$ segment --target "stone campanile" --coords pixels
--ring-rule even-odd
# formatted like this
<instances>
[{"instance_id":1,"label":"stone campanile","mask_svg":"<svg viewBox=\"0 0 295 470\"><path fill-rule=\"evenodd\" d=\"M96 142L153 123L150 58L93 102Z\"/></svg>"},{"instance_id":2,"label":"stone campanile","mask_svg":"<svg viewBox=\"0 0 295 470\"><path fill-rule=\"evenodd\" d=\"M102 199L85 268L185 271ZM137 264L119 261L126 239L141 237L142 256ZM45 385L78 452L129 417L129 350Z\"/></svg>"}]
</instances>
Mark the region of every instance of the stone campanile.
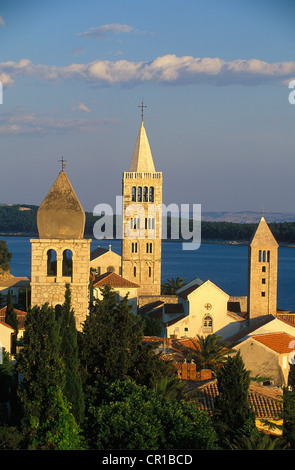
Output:
<instances>
[{"instance_id":1,"label":"stone campanile","mask_svg":"<svg viewBox=\"0 0 295 470\"><path fill-rule=\"evenodd\" d=\"M123 199L123 228L124 232L122 240L122 276L140 285L139 295L160 295L161 289L161 241L162 219L162 172L156 172L144 124L142 119L129 171L123 173L122 189Z\"/></svg>"},{"instance_id":2,"label":"stone campanile","mask_svg":"<svg viewBox=\"0 0 295 470\"><path fill-rule=\"evenodd\" d=\"M31 305L41 306L47 302L54 307L64 303L65 285L70 283L72 304L75 314L77 329L81 329L81 325L84 321L88 312L89 300L90 247L91 239L84 239L85 213L65 172L64 165L61 172L39 208L37 215L37 222L39 238L31 240Z\"/></svg>"},{"instance_id":3,"label":"stone campanile","mask_svg":"<svg viewBox=\"0 0 295 470\"><path fill-rule=\"evenodd\" d=\"M257 317L270 314L276 314L277 310L277 280L278 258L278 245L267 224L262 216L258 227L249 245L248 258L248 315L250 320Z\"/></svg>"}]
</instances>

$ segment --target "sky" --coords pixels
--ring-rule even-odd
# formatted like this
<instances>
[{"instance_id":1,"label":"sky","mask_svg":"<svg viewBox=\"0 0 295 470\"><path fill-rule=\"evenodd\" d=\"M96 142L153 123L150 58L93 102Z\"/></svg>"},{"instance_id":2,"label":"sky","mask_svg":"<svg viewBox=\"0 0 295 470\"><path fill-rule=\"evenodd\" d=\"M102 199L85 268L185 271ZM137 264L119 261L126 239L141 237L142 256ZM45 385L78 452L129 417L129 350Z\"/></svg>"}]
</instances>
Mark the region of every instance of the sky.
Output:
<instances>
[{"instance_id":1,"label":"sky","mask_svg":"<svg viewBox=\"0 0 295 470\"><path fill-rule=\"evenodd\" d=\"M0 106L0 203L23 203L40 205L57 177L61 167L60 158L66 159L66 172L84 209L91 212L97 204L109 204L115 209L116 196L121 196L123 172L129 169L141 121L140 105L144 101L144 123L157 171L163 171L163 204L201 204L202 211L252 211L295 212L295 139L294 135L295 105L290 102L290 82L295 79L295 2L288 0L132 0L53 0L49 2L30 0L0 0L0 79L3 86L3 97Z\"/></svg>"}]
</instances>

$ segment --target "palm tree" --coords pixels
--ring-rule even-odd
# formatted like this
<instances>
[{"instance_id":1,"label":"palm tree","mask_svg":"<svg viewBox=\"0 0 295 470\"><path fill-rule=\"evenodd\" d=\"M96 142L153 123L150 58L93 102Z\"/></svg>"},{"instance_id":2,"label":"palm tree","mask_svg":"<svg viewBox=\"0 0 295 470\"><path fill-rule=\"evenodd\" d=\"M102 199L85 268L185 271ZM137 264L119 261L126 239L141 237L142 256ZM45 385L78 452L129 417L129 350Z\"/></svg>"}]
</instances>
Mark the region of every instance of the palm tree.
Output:
<instances>
[{"instance_id":1,"label":"palm tree","mask_svg":"<svg viewBox=\"0 0 295 470\"><path fill-rule=\"evenodd\" d=\"M185 278L177 277L176 278L166 279L166 282L162 284L162 294L167 295L172 295L176 294L177 290L178 290L186 284L186 280Z\"/></svg>"},{"instance_id":2,"label":"palm tree","mask_svg":"<svg viewBox=\"0 0 295 470\"><path fill-rule=\"evenodd\" d=\"M182 398L185 393L185 390L187 386L184 382L177 378L173 377L165 376L157 378L152 378L150 384L153 389L159 394L160 394L168 400L171 401Z\"/></svg>"},{"instance_id":3,"label":"palm tree","mask_svg":"<svg viewBox=\"0 0 295 470\"><path fill-rule=\"evenodd\" d=\"M230 447L234 450L280 450L287 449L287 445L284 439L280 437L276 437L265 434L263 432L259 432L249 437L245 437L239 440L237 438Z\"/></svg>"},{"instance_id":4,"label":"palm tree","mask_svg":"<svg viewBox=\"0 0 295 470\"><path fill-rule=\"evenodd\" d=\"M208 369L215 371L225 362L226 358L229 354L233 353L234 351L227 342L222 341L221 337L215 334L211 334L206 337L201 336L197 335L197 339L191 338L192 346L188 346L180 345L181 352L184 354L185 358L189 360L193 360L196 364L197 370Z\"/></svg>"}]
</instances>

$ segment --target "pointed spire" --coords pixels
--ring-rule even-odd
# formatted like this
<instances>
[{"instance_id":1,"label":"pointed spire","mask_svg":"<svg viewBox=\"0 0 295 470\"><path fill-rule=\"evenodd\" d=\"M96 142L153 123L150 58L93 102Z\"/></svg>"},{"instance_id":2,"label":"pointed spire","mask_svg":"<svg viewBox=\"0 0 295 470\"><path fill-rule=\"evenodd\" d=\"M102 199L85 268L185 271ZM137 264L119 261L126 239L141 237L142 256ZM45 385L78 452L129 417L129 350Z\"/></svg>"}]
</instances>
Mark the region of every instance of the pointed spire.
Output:
<instances>
[{"instance_id":1,"label":"pointed spire","mask_svg":"<svg viewBox=\"0 0 295 470\"><path fill-rule=\"evenodd\" d=\"M251 241L250 245L253 246L278 246L278 244L273 235L270 229L263 216L262 216L256 231Z\"/></svg>"},{"instance_id":2,"label":"pointed spire","mask_svg":"<svg viewBox=\"0 0 295 470\"><path fill-rule=\"evenodd\" d=\"M138 135L134 151L130 168L129 172L155 172L155 168L150 147L144 125L142 120L140 129Z\"/></svg>"}]
</instances>

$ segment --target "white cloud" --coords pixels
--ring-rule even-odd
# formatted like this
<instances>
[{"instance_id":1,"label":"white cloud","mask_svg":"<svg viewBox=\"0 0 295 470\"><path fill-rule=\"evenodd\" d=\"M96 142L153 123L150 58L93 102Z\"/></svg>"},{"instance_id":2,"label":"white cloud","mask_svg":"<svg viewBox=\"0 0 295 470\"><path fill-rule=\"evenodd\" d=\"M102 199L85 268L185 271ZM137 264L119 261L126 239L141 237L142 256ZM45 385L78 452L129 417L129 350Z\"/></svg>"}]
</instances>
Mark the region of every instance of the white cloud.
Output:
<instances>
[{"instance_id":1,"label":"white cloud","mask_svg":"<svg viewBox=\"0 0 295 470\"><path fill-rule=\"evenodd\" d=\"M84 64L74 63L63 67L39 64L35 65L27 59L23 59L18 62L11 61L0 63L0 73L10 85L19 78L32 77L47 81L67 81L72 79L89 82L96 85L128 84L132 85L146 82L178 85L206 83L219 86L223 86L235 84L248 85L271 84L282 85L295 76L295 61L270 63L256 59L225 61L219 58L195 58L191 56L184 56L180 57L171 54L159 57L150 62L134 62L126 60L111 61L107 60L97 60Z\"/></svg>"},{"instance_id":2,"label":"white cloud","mask_svg":"<svg viewBox=\"0 0 295 470\"><path fill-rule=\"evenodd\" d=\"M108 24L102 25L98 27L94 27L90 28L86 31L78 34L78 36L93 38L103 39L106 38L107 34L117 34L115 35L134 32L137 33L144 33L144 31L141 31L137 30L131 26L124 24L114 23L112 24Z\"/></svg>"},{"instance_id":3,"label":"white cloud","mask_svg":"<svg viewBox=\"0 0 295 470\"><path fill-rule=\"evenodd\" d=\"M72 113L73 112L77 110L78 110L89 113L90 112L92 111L82 102L79 102L79 103L71 108Z\"/></svg>"},{"instance_id":4,"label":"white cloud","mask_svg":"<svg viewBox=\"0 0 295 470\"><path fill-rule=\"evenodd\" d=\"M110 125L119 123L120 119L105 118L93 119L91 120L83 118L75 119L67 119L56 116L51 117L39 115L35 113L28 113L22 110L16 110L13 112L5 113L0 116L0 135L34 135L57 134L66 134L87 133L96 132L99 128Z\"/></svg>"}]
</instances>

